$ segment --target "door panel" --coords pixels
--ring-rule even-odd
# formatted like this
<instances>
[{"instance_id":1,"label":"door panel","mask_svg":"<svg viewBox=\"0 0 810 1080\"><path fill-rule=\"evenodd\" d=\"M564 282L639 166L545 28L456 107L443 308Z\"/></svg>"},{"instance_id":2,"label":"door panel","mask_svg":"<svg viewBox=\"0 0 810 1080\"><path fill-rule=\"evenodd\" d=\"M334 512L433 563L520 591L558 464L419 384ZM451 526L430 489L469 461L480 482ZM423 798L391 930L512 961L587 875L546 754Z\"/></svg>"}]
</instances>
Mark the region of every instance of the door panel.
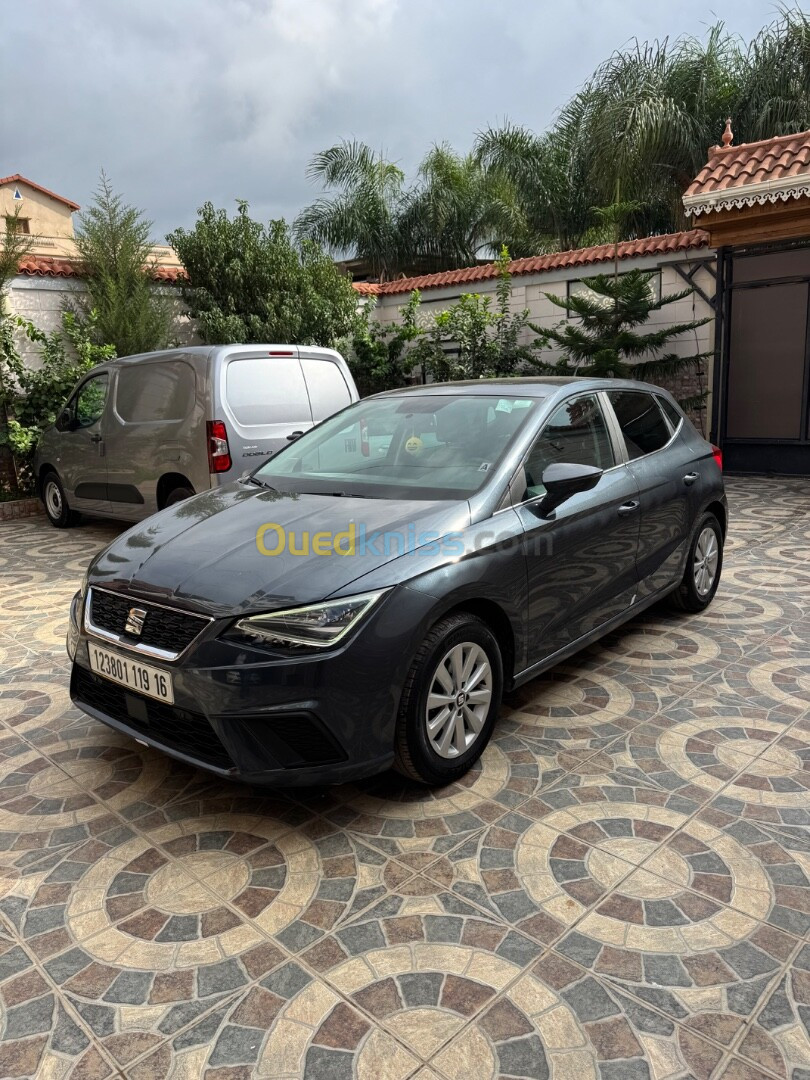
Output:
<instances>
[{"instance_id":1,"label":"door panel","mask_svg":"<svg viewBox=\"0 0 810 1080\"><path fill-rule=\"evenodd\" d=\"M638 391L610 391L607 395L624 439L629 459L628 468L638 486L641 512L638 556L639 598L649 596L677 580L693 516L694 479L690 480L694 465L694 453L679 437L671 442L671 432L655 395Z\"/></svg>"},{"instance_id":2,"label":"door panel","mask_svg":"<svg viewBox=\"0 0 810 1080\"><path fill-rule=\"evenodd\" d=\"M57 465L70 504L74 509L108 514L110 506L107 496L107 467L103 428L104 417L109 406L109 375L105 372L87 379L79 388L69 404L72 420L71 428L60 432Z\"/></svg>"},{"instance_id":3,"label":"door panel","mask_svg":"<svg viewBox=\"0 0 810 1080\"><path fill-rule=\"evenodd\" d=\"M804 396L806 337L808 306L808 283L802 282L734 290L731 309L727 417L726 436L735 439L799 439L804 437Z\"/></svg>"},{"instance_id":4,"label":"door panel","mask_svg":"<svg viewBox=\"0 0 810 1080\"><path fill-rule=\"evenodd\" d=\"M524 467L528 500L516 506L524 531L528 586L529 665L534 664L599 627L631 605L637 588L636 558L639 533L638 488L626 465L614 466L614 455L600 405L593 395L582 395L565 403L551 417L528 454ZM590 465L606 470L593 489L571 497L547 518L541 517L542 470L556 461Z\"/></svg>"}]
</instances>

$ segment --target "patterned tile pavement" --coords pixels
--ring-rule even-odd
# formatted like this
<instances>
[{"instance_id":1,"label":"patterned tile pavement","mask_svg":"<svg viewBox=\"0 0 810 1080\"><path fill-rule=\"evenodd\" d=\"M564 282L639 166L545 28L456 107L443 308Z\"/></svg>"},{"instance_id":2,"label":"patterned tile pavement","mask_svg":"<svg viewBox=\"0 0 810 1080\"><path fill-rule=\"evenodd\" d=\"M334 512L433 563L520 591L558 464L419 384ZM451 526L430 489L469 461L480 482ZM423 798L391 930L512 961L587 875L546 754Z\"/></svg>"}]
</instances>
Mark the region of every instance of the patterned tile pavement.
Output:
<instances>
[{"instance_id":1,"label":"patterned tile pavement","mask_svg":"<svg viewBox=\"0 0 810 1080\"><path fill-rule=\"evenodd\" d=\"M655 609L507 700L499 728L481 763L461 782L433 792L388 775L347 787L278 793L222 783L148 750L82 715L70 705L64 638L67 606L89 557L116 534L114 525L90 524L59 534L41 519L0 524L0 1077L246 1080L251 1077L321 1080L440 1080L810 1080L810 480L733 479L728 483L733 520L721 593L705 616L688 618Z\"/></svg>"}]
</instances>

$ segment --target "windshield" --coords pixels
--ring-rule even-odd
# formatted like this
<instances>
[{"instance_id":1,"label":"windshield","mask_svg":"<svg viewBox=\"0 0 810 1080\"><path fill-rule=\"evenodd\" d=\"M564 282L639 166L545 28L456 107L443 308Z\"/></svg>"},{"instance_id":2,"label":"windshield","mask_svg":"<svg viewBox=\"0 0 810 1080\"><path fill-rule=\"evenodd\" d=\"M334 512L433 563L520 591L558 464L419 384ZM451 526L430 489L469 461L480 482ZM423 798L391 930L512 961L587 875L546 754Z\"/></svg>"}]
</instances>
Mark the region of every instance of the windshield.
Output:
<instances>
[{"instance_id":1,"label":"windshield","mask_svg":"<svg viewBox=\"0 0 810 1080\"><path fill-rule=\"evenodd\" d=\"M318 426L278 453L254 474L267 485L290 491L353 495L381 498L436 499L467 498L482 487L519 429L523 426L541 399L476 395L431 395L427 393L362 400Z\"/></svg>"}]
</instances>

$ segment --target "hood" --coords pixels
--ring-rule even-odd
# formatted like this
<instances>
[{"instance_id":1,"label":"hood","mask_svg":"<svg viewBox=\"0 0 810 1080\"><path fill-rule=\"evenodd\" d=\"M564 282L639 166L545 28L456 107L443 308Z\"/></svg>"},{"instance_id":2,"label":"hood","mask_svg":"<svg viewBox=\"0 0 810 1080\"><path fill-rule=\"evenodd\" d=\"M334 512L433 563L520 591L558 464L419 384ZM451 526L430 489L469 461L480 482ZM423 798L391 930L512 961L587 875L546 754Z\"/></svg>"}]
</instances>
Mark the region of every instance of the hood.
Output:
<instances>
[{"instance_id":1,"label":"hood","mask_svg":"<svg viewBox=\"0 0 810 1080\"><path fill-rule=\"evenodd\" d=\"M397 556L465 528L471 518L466 500L436 502L357 498L311 494L283 494L238 482L199 495L163 511L126 531L98 556L90 568L89 584L131 592L144 599L173 602L218 617L313 603L345 590L348 585L387 563L394 563L391 585L408 578L407 561ZM354 541L354 554L318 553L331 546L333 537L342 552ZM260 536L265 552L260 551L257 540Z\"/></svg>"}]
</instances>

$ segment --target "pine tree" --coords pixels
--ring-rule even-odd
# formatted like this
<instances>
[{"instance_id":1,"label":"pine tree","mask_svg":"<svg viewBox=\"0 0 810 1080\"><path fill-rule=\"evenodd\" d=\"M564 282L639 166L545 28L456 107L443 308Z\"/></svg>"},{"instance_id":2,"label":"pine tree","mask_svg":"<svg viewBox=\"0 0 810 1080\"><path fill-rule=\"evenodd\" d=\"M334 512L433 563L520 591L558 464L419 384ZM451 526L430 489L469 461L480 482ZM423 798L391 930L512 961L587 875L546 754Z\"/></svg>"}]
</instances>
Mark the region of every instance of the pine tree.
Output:
<instances>
[{"instance_id":1,"label":"pine tree","mask_svg":"<svg viewBox=\"0 0 810 1080\"><path fill-rule=\"evenodd\" d=\"M652 286L654 274L633 270L622 274L601 274L588 279L586 291L561 298L546 292L547 299L567 312L568 319L551 328L533 327L542 345L561 349L563 354L556 366L559 373L599 377L634 378L654 382L669 379L687 369L698 367L711 354L699 352L684 356L669 349L674 339L709 322L709 318L671 325L644 333L637 329L646 323L651 313L692 294L689 289L655 298ZM683 408L699 409L704 393L680 401Z\"/></svg>"}]
</instances>

